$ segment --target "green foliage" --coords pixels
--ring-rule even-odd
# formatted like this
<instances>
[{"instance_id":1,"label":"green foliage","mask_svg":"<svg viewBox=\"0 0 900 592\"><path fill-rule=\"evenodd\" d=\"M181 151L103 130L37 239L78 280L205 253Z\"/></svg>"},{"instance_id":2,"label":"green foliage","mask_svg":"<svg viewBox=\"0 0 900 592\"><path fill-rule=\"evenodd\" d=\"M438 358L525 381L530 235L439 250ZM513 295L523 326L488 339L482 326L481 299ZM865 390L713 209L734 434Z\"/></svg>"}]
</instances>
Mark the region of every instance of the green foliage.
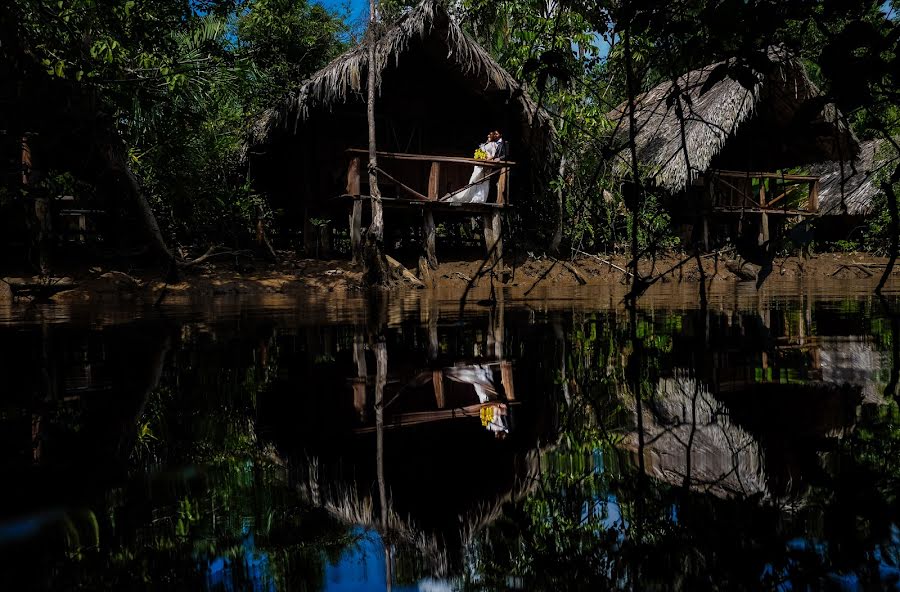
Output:
<instances>
[{"instance_id":1,"label":"green foliage","mask_svg":"<svg viewBox=\"0 0 900 592\"><path fill-rule=\"evenodd\" d=\"M341 50L344 22L319 4L281 0L236 0L218 3L170 2L166 0L76 0L58 3L54 0L25 0L14 4L0 22L4 25L0 56L20 66L16 75L33 84L41 77L66 83L72 94L90 96L100 111L109 114L127 147L130 162L166 234L177 243L211 239L239 241L253 230L258 217L268 221L272 214L261 196L251 193L245 182L239 155L251 119ZM12 28L16 36L6 38Z\"/></svg>"}]
</instances>

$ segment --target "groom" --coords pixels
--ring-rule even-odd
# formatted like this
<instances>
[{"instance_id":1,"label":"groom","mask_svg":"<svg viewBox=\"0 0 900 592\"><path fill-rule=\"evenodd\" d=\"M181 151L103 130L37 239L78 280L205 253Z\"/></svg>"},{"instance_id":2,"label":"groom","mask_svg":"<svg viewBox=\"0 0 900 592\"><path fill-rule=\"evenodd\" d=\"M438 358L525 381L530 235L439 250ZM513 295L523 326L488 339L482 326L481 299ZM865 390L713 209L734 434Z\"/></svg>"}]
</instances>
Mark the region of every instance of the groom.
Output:
<instances>
[{"instance_id":1,"label":"groom","mask_svg":"<svg viewBox=\"0 0 900 592\"><path fill-rule=\"evenodd\" d=\"M497 144L497 146L493 160L505 161L508 157L508 143L503 139L502 134L499 130L495 130L490 133L490 139Z\"/></svg>"}]
</instances>

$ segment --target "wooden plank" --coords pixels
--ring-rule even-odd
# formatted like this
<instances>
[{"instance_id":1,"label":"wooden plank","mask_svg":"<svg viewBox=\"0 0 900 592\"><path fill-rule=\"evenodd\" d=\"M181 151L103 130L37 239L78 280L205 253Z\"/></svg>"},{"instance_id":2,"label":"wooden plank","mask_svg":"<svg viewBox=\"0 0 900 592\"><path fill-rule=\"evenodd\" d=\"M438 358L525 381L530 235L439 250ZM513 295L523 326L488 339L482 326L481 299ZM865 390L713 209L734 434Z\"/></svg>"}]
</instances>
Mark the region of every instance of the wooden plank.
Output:
<instances>
[{"instance_id":1,"label":"wooden plank","mask_svg":"<svg viewBox=\"0 0 900 592\"><path fill-rule=\"evenodd\" d=\"M348 167L347 178L346 193L350 195L360 195L361 191L361 157L356 157L351 159Z\"/></svg>"},{"instance_id":2,"label":"wooden plank","mask_svg":"<svg viewBox=\"0 0 900 592\"><path fill-rule=\"evenodd\" d=\"M428 198L433 201L437 200L439 198L440 184L440 180L441 162L432 162L429 176L428 191Z\"/></svg>"},{"instance_id":3,"label":"wooden plank","mask_svg":"<svg viewBox=\"0 0 900 592\"><path fill-rule=\"evenodd\" d=\"M818 196L819 192L819 187L820 183L818 179L810 185L810 189L808 202L807 209L811 212L818 212L819 204Z\"/></svg>"},{"instance_id":4,"label":"wooden plank","mask_svg":"<svg viewBox=\"0 0 900 592\"><path fill-rule=\"evenodd\" d=\"M383 207L401 208L418 207L428 210L452 213L487 213L507 208L514 207L509 204L483 203L469 203L449 202L382 197ZM332 198L336 200L351 200L365 203L369 201L369 196L359 196L343 195Z\"/></svg>"},{"instance_id":5,"label":"wooden plank","mask_svg":"<svg viewBox=\"0 0 900 592\"><path fill-rule=\"evenodd\" d=\"M378 151L377 156L386 160L401 160L425 162L433 162L465 164L490 168L496 168L514 166L518 163L511 161L480 160L472 158L432 155L413 154L386 152ZM351 148L345 151L349 154L368 154L368 150Z\"/></svg>"},{"instance_id":6,"label":"wooden plank","mask_svg":"<svg viewBox=\"0 0 900 592\"><path fill-rule=\"evenodd\" d=\"M432 269L437 269L438 263L436 255L436 228L432 211L427 209L423 211L423 215L424 249L428 266Z\"/></svg>"}]
</instances>

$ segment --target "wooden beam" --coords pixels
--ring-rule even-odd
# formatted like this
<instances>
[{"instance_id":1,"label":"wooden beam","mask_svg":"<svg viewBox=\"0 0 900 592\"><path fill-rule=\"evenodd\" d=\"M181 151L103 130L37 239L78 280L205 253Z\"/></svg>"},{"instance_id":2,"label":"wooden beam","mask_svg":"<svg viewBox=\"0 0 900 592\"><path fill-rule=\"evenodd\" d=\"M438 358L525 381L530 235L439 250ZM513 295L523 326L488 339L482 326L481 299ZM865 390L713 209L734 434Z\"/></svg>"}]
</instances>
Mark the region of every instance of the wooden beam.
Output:
<instances>
[{"instance_id":1,"label":"wooden beam","mask_svg":"<svg viewBox=\"0 0 900 592\"><path fill-rule=\"evenodd\" d=\"M485 203L466 203L446 201L435 201L416 199L381 197L384 208L404 208L417 207L428 210L452 213L490 213L495 211L515 207L509 204ZM336 200L352 200L365 203L369 203L369 196L358 196L342 195L331 199Z\"/></svg>"},{"instance_id":2,"label":"wooden beam","mask_svg":"<svg viewBox=\"0 0 900 592\"><path fill-rule=\"evenodd\" d=\"M810 189L808 201L807 208L810 212L818 212L819 202L818 196L819 192L819 187L820 183L818 179L810 185Z\"/></svg>"},{"instance_id":3,"label":"wooden beam","mask_svg":"<svg viewBox=\"0 0 900 592\"><path fill-rule=\"evenodd\" d=\"M437 162L446 163L467 164L489 168L497 168L514 166L518 163L511 161L503 161L483 160L471 158L434 155L410 154L402 153L384 152L378 151L377 156L386 160L400 160L424 162ZM345 151L349 154L368 154L368 150L351 148Z\"/></svg>"}]
</instances>

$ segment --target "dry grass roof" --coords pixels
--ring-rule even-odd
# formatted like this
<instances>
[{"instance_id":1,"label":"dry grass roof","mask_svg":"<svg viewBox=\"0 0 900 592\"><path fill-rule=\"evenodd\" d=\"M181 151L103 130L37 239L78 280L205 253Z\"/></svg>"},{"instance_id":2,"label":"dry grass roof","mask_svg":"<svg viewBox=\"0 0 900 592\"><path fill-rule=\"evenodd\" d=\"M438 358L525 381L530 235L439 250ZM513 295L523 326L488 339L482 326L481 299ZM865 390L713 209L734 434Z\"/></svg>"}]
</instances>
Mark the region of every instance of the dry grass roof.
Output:
<instances>
[{"instance_id":1,"label":"dry grass roof","mask_svg":"<svg viewBox=\"0 0 900 592\"><path fill-rule=\"evenodd\" d=\"M757 73L755 85L749 88L727 75L718 80L716 75L733 62L719 62L689 72L672 81L666 81L637 98L635 112L637 128L636 143L639 161L650 183L676 194L709 168L711 163L743 124L760 109L763 98L770 102L767 108L784 110L795 109L806 100L820 96L820 92L808 77L801 63L779 48L771 48L768 56L774 67L768 75ZM827 105L818 117L834 126L835 133L843 136L844 145L851 145L855 150L855 140L847 127L840 120L838 110L832 105ZM627 103L623 103L608 115L616 124L616 139L623 143L628 142L629 130ZM619 152L617 165L620 170L629 170L630 154L627 148ZM680 101L684 118L678 117L676 105Z\"/></svg>"},{"instance_id":2,"label":"dry grass roof","mask_svg":"<svg viewBox=\"0 0 900 592\"><path fill-rule=\"evenodd\" d=\"M882 140L868 140L860 143L860 150L858 156L854 161L838 160L821 163L812 167L809 174L820 177L819 201L819 211L824 215L844 215L865 216L873 213L875 197L880 194L880 181L877 177L880 172L891 166L896 166L897 154L888 154L889 144Z\"/></svg>"},{"instance_id":3,"label":"dry grass roof","mask_svg":"<svg viewBox=\"0 0 900 592\"><path fill-rule=\"evenodd\" d=\"M376 66L376 83L380 92L384 72L391 65L397 65L402 54L408 50L412 41L429 37L439 40L446 50L446 61L468 78L475 80L484 92L504 92L518 108L525 121L538 132L530 141L545 149L553 136L553 126L550 117L532 101L520 84L491 57L487 51L471 38L436 0L425 0L383 31L377 42L375 54ZM295 133L300 122L310 116L312 110L317 108L328 109L331 105L347 102L356 97L362 97L367 82L368 50L365 43L361 43L338 57L325 67L315 73L296 90L290 93L277 105L267 110L257 119L251 131L250 147L270 143L280 134Z\"/></svg>"}]
</instances>

